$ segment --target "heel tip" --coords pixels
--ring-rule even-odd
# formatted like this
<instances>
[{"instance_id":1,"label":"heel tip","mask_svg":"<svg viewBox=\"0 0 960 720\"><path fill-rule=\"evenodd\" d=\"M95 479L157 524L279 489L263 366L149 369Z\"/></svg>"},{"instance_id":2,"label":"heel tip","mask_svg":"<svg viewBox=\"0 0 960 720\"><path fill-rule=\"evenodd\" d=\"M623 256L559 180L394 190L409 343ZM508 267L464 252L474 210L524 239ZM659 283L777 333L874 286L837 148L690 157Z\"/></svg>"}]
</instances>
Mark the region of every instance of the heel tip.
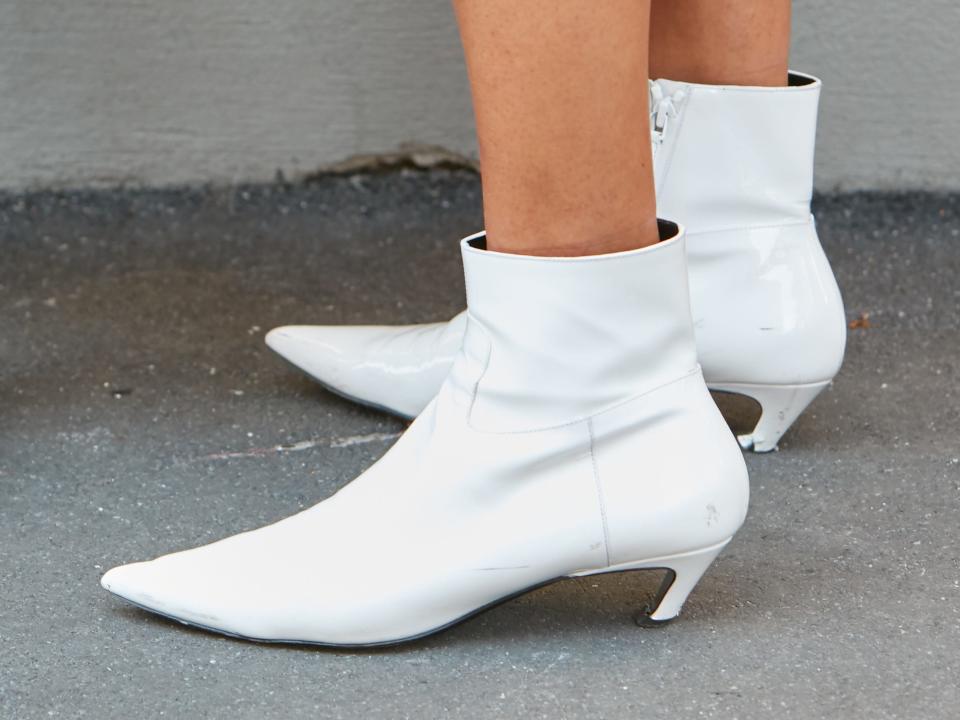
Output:
<instances>
[{"instance_id":1,"label":"heel tip","mask_svg":"<svg viewBox=\"0 0 960 720\"><path fill-rule=\"evenodd\" d=\"M776 442L772 445L764 441L757 442L753 434L737 435L737 440L742 450L757 453L766 453L779 451L779 446Z\"/></svg>"},{"instance_id":2,"label":"heel tip","mask_svg":"<svg viewBox=\"0 0 960 720\"><path fill-rule=\"evenodd\" d=\"M670 618L659 620L651 617L653 610L646 607L634 614L634 621L637 626L645 628L660 628L672 622L676 618Z\"/></svg>"}]
</instances>

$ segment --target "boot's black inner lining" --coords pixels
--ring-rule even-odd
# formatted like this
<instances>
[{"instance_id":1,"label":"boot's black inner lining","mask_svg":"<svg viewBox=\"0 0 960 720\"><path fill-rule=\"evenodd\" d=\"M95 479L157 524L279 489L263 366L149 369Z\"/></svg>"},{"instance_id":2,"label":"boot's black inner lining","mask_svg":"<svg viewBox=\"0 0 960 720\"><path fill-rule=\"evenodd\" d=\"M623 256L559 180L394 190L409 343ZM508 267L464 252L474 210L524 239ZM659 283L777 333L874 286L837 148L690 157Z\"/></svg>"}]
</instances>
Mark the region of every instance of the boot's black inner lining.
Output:
<instances>
[{"instance_id":1,"label":"boot's black inner lining","mask_svg":"<svg viewBox=\"0 0 960 720\"><path fill-rule=\"evenodd\" d=\"M661 242L671 239L679 233L679 228L676 223L657 218L659 238ZM486 250L486 236L485 234L477 238L468 241L468 245L475 249L482 250Z\"/></svg>"},{"instance_id":2,"label":"boot's black inner lining","mask_svg":"<svg viewBox=\"0 0 960 720\"><path fill-rule=\"evenodd\" d=\"M679 228L677 223L671 221L658 218L657 221L658 225L659 237L661 242L671 239L679 233Z\"/></svg>"}]
</instances>

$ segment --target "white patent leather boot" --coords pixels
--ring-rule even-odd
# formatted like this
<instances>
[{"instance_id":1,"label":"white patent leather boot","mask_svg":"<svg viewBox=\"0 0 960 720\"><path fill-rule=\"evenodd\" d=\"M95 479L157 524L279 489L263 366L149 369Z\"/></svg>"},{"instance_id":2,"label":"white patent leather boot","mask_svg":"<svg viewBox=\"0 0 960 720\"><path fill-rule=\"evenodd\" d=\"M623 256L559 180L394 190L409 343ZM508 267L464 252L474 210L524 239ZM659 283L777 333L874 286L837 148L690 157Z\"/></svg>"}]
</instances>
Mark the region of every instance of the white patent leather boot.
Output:
<instances>
[{"instance_id":1,"label":"white patent leather boot","mask_svg":"<svg viewBox=\"0 0 960 720\"><path fill-rule=\"evenodd\" d=\"M762 452L774 449L781 435L836 374L842 360L846 332L842 302L833 274L818 240L810 207L815 132L820 82L812 77L792 72L789 87L779 88L700 85L663 80L651 82L651 118L659 215L678 218L687 228L691 291L697 345L704 376L712 389L749 395L760 403L763 412L754 431L739 438L743 447ZM459 348L466 319L462 314L449 323L406 326L286 326L267 334L268 346L338 394L408 417L416 416L435 395Z\"/></svg>"},{"instance_id":2,"label":"white patent leather boot","mask_svg":"<svg viewBox=\"0 0 960 720\"><path fill-rule=\"evenodd\" d=\"M519 593L558 579L625 570L666 568L669 581L638 621L646 625L671 620L703 573L744 521L749 488L742 456L706 388L696 361L687 289L682 235L675 224L661 223L663 242L637 251L582 258L539 258L487 252L482 234L465 240L462 248L468 292L465 336L451 371L436 396L395 445L365 473L324 502L280 522L202 547L112 569L101 580L106 589L140 606L188 624L249 639L349 646L397 643L433 633Z\"/></svg>"},{"instance_id":3,"label":"white patent leather boot","mask_svg":"<svg viewBox=\"0 0 960 720\"><path fill-rule=\"evenodd\" d=\"M788 88L709 86L660 79L651 83L652 128L658 212L689 223L687 246L692 308L699 358L710 389L750 396L761 405L761 415L753 431L738 438L744 448L762 452L773 450L782 435L839 370L845 348L846 325L842 301L833 273L820 245L810 207L816 122L820 81L792 72Z\"/></svg>"}]
</instances>

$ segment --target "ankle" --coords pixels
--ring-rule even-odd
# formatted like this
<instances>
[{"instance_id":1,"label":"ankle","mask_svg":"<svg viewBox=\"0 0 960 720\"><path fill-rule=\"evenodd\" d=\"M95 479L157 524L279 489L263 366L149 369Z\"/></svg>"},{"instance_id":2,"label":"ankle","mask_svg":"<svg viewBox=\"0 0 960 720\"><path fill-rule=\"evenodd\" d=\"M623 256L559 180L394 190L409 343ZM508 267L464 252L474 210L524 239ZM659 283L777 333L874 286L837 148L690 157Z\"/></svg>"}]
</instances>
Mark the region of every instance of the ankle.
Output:
<instances>
[{"instance_id":1,"label":"ankle","mask_svg":"<svg viewBox=\"0 0 960 720\"><path fill-rule=\"evenodd\" d=\"M572 226L568 223L541 224L534 226L512 228L507 224L488 223L487 246L489 250L513 254L546 257L573 257L601 255L638 249L655 244L661 240L656 217L652 217L638 221L618 223L597 223L590 226Z\"/></svg>"},{"instance_id":2,"label":"ankle","mask_svg":"<svg viewBox=\"0 0 960 720\"><path fill-rule=\"evenodd\" d=\"M682 65L671 67L652 65L650 74L653 79L664 77L676 81L707 85L767 87L784 87L788 85L788 65L783 61L775 61L765 65L748 66L716 64L704 65Z\"/></svg>"}]
</instances>

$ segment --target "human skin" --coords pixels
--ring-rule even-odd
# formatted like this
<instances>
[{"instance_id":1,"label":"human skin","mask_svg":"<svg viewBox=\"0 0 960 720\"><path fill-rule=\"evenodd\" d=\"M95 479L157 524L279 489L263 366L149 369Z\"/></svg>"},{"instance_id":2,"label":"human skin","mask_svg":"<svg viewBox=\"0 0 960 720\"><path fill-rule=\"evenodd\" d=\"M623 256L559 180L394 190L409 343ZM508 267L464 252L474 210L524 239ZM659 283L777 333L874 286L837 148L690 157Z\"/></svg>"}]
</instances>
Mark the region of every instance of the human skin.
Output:
<instances>
[{"instance_id":1,"label":"human skin","mask_svg":"<svg viewBox=\"0 0 960 720\"><path fill-rule=\"evenodd\" d=\"M650 0L454 0L473 98L482 174L484 215L488 250L540 256L596 255L638 248L658 242L650 143L641 140L650 136L647 85Z\"/></svg>"},{"instance_id":2,"label":"human skin","mask_svg":"<svg viewBox=\"0 0 960 720\"><path fill-rule=\"evenodd\" d=\"M662 77L696 83L782 87L787 81L791 10L791 0L555 0L454 0L473 97L483 182L483 205L489 250L550 257L600 254L638 248L658 242L650 144L639 140L650 136L646 77Z\"/></svg>"},{"instance_id":3,"label":"human skin","mask_svg":"<svg viewBox=\"0 0 960 720\"><path fill-rule=\"evenodd\" d=\"M787 81L791 20L791 0L652 0L650 27L650 77L708 84L768 86L784 86Z\"/></svg>"}]
</instances>

